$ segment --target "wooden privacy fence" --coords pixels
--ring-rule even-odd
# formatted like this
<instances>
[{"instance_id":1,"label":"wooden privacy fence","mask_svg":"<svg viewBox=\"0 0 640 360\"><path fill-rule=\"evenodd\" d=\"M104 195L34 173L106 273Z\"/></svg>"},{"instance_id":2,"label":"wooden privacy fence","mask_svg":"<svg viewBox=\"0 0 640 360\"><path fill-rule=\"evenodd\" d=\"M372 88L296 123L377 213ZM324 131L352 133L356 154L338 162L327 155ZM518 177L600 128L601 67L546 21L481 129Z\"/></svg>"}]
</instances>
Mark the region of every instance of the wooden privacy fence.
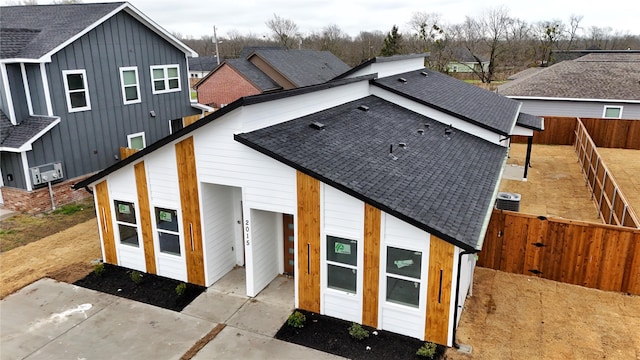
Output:
<instances>
[{"instance_id":1,"label":"wooden privacy fence","mask_svg":"<svg viewBox=\"0 0 640 360\"><path fill-rule=\"evenodd\" d=\"M560 219L548 218L506 211L494 210L484 242L483 249L479 254L478 265L511 273L522 274L609 291L616 291L640 295L640 229L628 228Z\"/></svg>"},{"instance_id":2,"label":"wooden privacy fence","mask_svg":"<svg viewBox=\"0 0 640 360\"><path fill-rule=\"evenodd\" d=\"M594 200L598 209L599 216L608 224L640 228L640 221L613 177L611 173L603 161L592 138L580 119L577 119L575 135L576 140L574 145L581 167Z\"/></svg>"}]
</instances>

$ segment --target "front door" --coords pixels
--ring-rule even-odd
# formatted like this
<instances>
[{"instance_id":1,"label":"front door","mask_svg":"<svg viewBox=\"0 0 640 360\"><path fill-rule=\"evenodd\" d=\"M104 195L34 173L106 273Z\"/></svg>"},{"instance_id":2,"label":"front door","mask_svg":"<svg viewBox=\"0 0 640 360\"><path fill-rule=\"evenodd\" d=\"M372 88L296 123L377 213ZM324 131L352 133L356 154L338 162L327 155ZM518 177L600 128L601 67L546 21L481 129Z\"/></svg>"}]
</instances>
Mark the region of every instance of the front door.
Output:
<instances>
[{"instance_id":1,"label":"front door","mask_svg":"<svg viewBox=\"0 0 640 360\"><path fill-rule=\"evenodd\" d=\"M283 221L284 261L284 273L291 276L294 276L294 256L295 252L294 247L294 219L293 215L287 214L283 214Z\"/></svg>"}]
</instances>

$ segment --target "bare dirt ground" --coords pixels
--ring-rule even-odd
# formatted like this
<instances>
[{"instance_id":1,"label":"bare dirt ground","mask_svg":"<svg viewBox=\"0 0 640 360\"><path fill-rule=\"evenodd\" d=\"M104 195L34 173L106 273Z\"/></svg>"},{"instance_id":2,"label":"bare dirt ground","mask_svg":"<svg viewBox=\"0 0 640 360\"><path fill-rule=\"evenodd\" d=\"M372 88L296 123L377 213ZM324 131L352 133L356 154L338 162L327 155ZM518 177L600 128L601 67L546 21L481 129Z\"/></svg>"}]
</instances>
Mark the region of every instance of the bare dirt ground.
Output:
<instances>
[{"instance_id":1,"label":"bare dirt ground","mask_svg":"<svg viewBox=\"0 0 640 360\"><path fill-rule=\"evenodd\" d=\"M512 192L521 194L520 211L525 213L602 223L599 217L583 175L576 155L572 146L539 145L534 143L532 150L531 165L528 175L528 181L510 180L502 180L500 187L500 191ZM512 144L508 164L524 165L526 153L526 144Z\"/></svg>"},{"instance_id":2,"label":"bare dirt ground","mask_svg":"<svg viewBox=\"0 0 640 360\"><path fill-rule=\"evenodd\" d=\"M484 268L476 268L473 286L473 296L467 299L456 337L459 343L472 346L472 355L460 354L453 348L446 351L447 359L457 360L478 359L640 359L640 297L586 288L539 278L506 273Z\"/></svg>"},{"instance_id":3,"label":"bare dirt ground","mask_svg":"<svg viewBox=\"0 0 640 360\"><path fill-rule=\"evenodd\" d=\"M598 151L601 155L604 162L612 173L616 181L636 214L640 217L640 150L602 148L598 148Z\"/></svg>"}]
</instances>

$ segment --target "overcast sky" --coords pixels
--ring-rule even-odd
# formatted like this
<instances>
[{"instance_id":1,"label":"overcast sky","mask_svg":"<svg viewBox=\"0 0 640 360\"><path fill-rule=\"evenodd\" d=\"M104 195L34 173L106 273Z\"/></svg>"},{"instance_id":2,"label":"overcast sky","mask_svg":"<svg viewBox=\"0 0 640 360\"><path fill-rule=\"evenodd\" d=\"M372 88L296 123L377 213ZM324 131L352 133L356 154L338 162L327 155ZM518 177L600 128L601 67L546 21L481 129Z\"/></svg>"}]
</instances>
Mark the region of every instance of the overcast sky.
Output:
<instances>
[{"instance_id":1,"label":"overcast sky","mask_svg":"<svg viewBox=\"0 0 640 360\"><path fill-rule=\"evenodd\" d=\"M236 30L243 34L268 35L269 31L264 23L275 15L294 21L302 32L320 31L325 25L336 24L351 36L355 36L361 31L380 30L387 33L395 23L402 31L409 31L408 22L414 12L439 13L445 23L462 23L466 16L479 17L483 10L504 5L509 9L511 16L522 19L530 23L546 20L558 19L568 24L571 14L583 16L582 27L610 27L616 31L640 36L640 3L636 0L612 0L595 2L580 0L532 0L526 1L430 0L270 0L266 1L252 0L218 1L186 0L131 0L130 3L168 31L199 38L203 35L211 35L215 24L219 38L225 36L229 31ZM111 0L84 0L84 2L108 2ZM51 1L40 0L41 5ZM1 0L4 5L7 0Z\"/></svg>"}]
</instances>

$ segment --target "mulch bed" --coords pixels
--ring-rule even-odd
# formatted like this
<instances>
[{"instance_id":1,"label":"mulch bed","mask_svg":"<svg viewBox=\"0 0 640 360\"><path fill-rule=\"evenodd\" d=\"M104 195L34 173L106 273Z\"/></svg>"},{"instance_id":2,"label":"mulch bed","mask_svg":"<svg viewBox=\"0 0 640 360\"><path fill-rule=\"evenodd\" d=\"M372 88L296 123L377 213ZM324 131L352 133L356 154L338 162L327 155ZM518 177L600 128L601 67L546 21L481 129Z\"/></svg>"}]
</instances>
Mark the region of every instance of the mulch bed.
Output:
<instances>
[{"instance_id":1,"label":"mulch bed","mask_svg":"<svg viewBox=\"0 0 640 360\"><path fill-rule=\"evenodd\" d=\"M186 283L186 290L182 295L178 295L176 291L176 287L183 282L151 274L141 273L142 277L139 283L134 282L131 275L135 270L104 263L104 271L101 275L97 275L94 271L82 279L78 280L73 284L83 287L129 299L149 304L174 311L181 311L199 295L207 289L193 284Z\"/></svg>"},{"instance_id":2,"label":"mulch bed","mask_svg":"<svg viewBox=\"0 0 640 360\"><path fill-rule=\"evenodd\" d=\"M424 341L409 337L385 331L373 329L365 326L362 327L369 331L369 337L360 341L353 338L349 335L349 329L352 323L347 321L302 310L298 310L306 316L306 321L303 328L294 328L285 323L276 334L275 338L351 359L426 359L415 354L417 350L424 345ZM442 359L446 347L438 345L434 359ZM372 334L377 330L377 335Z\"/></svg>"}]
</instances>

